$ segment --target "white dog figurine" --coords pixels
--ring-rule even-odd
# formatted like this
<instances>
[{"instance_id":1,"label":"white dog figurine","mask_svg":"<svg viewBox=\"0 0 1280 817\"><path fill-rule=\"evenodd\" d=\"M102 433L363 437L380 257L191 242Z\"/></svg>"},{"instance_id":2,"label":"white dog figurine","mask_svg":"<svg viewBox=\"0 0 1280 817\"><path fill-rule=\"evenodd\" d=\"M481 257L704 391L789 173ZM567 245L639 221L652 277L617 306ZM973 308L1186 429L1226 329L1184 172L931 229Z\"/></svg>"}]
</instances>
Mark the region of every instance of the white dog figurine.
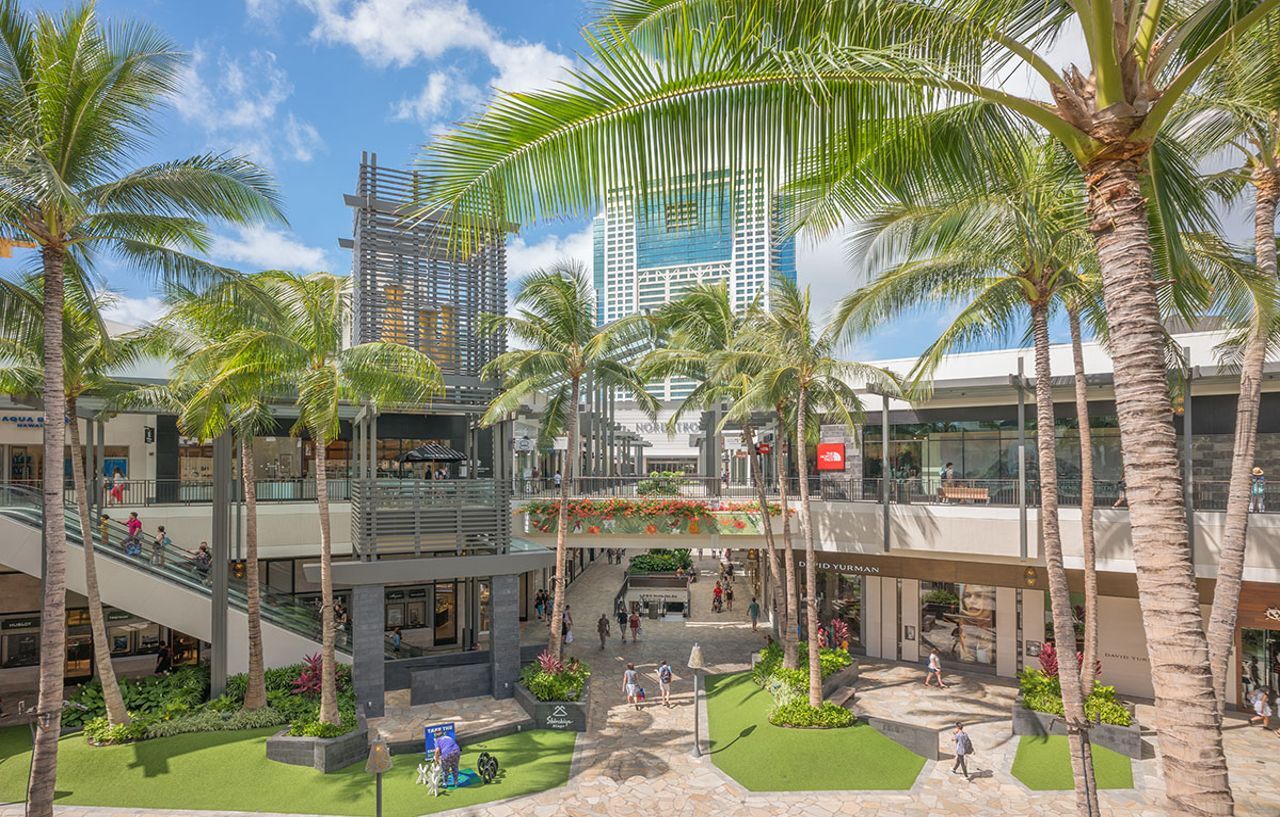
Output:
<instances>
[{"instance_id":1,"label":"white dog figurine","mask_svg":"<svg viewBox=\"0 0 1280 817\"><path fill-rule=\"evenodd\" d=\"M429 791L432 796L439 796L442 780L442 770L440 764L433 760L418 764L416 783L427 786Z\"/></svg>"}]
</instances>

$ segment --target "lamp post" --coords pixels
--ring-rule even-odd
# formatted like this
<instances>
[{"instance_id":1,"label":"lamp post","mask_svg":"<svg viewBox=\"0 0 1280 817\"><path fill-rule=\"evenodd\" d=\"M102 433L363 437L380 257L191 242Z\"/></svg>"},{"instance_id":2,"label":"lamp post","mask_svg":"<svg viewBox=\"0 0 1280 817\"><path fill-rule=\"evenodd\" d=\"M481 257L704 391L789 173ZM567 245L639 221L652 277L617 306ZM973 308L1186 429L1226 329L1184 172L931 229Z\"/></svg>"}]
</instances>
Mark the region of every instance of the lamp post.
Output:
<instances>
[{"instance_id":1,"label":"lamp post","mask_svg":"<svg viewBox=\"0 0 1280 817\"><path fill-rule=\"evenodd\" d=\"M375 775L376 783L376 817L382 817L382 775L391 769L393 764L388 745L382 735L378 733L370 744L369 752L365 772Z\"/></svg>"},{"instance_id":2,"label":"lamp post","mask_svg":"<svg viewBox=\"0 0 1280 817\"><path fill-rule=\"evenodd\" d=\"M699 713L699 682L700 672L705 666L702 650L699 644L695 642L691 650L687 666L693 671L694 683L693 705L694 709L694 749L693 754L696 758L701 756L700 744Z\"/></svg>"}]
</instances>

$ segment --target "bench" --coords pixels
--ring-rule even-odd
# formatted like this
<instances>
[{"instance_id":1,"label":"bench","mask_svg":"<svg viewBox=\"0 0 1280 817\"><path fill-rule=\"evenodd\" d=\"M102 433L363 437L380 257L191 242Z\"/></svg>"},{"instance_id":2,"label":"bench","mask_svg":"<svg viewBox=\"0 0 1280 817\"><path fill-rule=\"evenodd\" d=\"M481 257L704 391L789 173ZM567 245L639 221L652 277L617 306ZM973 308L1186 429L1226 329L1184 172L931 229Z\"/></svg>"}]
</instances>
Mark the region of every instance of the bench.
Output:
<instances>
[{"instance_id":1,"label":"bench","mask_svg":"<svg viewBox=\"0 0 1280 817\"><path fill-rule=\"evenodd\" d=\"M944 486L939 489L940 498L944 500L966 501L981 502L985 503L989 502L989 492L987 488L983 487Z\"/></svg>"}]
</instances>

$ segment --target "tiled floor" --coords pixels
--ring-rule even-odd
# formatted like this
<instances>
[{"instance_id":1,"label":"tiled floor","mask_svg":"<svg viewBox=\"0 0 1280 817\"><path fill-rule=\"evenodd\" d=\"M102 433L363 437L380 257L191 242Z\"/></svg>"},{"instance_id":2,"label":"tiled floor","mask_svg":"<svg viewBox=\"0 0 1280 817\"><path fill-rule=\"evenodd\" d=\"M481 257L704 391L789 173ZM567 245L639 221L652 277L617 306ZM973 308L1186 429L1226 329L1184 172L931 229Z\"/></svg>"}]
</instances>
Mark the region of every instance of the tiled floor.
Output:
<instances>
[{"instance_id":1,"label":"tiled floor","mask_svg":"<svg viewBox=\"0 0 1280 817\"><path fill-rule=\"evenodd\" d=\"M694 641L701 643L711 673L746 669L751 651L763 643L764 634L751 632L742 606L732 614L709 612L710 582L700 583L689 623L646 620L639 643L620 643L615 636L602 651L590 625L601 612L608 612L622 578L622 567L596 564L569 591L582 633L569 650L593 665L589 731L580 737L568 786L514 801L458 812L479 817L699 817L784 815L788 817L1008 817L1074 815L1071 793L1031 793L1008 774L1016 746L1005 714L1013 692L1007 682L980 676L952 676L957 685L945 691L922 687L918 667L868 661L858 704L942 727L959 717L971 722L978 774L971 782L948 773L949 761L928 764L910 793L749 793L718 771L709 757L692 758L693 711L689 670L683 669ZM1274 817L1280 813L1280 738L1233 720L1225 736L1239 816ZM1135 764L1136 790L1101 793L1103 812L1110 817L1165 817L1158 762L1148 759ZM620 680L626 661L651 674L664 658L676 668L675 707L651 703L638 711L625 705ZM144 811L72 807L59 809L60 817L112 814L140 817ZM839 765L857 759L815 758L838 773ZM18 817L20 806L0 807L0 817Z\"/></svg>"}]
</instances>

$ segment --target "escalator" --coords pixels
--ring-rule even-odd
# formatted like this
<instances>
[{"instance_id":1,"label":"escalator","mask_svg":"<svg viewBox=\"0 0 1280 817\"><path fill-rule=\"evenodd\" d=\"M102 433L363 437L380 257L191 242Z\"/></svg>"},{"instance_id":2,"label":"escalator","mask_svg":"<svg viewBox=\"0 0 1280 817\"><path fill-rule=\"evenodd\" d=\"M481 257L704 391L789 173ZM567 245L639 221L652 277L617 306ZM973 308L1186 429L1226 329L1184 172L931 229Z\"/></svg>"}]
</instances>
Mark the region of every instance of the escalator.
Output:
<instances>
[{"instance_id":1,"label":"escalator","mask_svg":"<svg viewBox=\"0 0 1280 817\"><path fill-rule=\"evenodd\" d=\"M126 528L118 522L111 521L91 527L102 604L115 607L206 641L211 640L211 570L194 553L172 546L156 556L150 541L143 543L140 555L125 553ZM261 598L264 657L267 667L293 663L320 650L321 628L317 609L263 589ZM0 563L34 576L41 576L41 530L43 517L40 494L26 488L0 485ZM247 604L245 582L233 579L228 587L228 670L233 673L247 669ZM84 595L83 531L75 508L66 508L68 589ZM337 637L340 660L349 660L348 633L339 629Z\"/></svg>"}]
</instances>

